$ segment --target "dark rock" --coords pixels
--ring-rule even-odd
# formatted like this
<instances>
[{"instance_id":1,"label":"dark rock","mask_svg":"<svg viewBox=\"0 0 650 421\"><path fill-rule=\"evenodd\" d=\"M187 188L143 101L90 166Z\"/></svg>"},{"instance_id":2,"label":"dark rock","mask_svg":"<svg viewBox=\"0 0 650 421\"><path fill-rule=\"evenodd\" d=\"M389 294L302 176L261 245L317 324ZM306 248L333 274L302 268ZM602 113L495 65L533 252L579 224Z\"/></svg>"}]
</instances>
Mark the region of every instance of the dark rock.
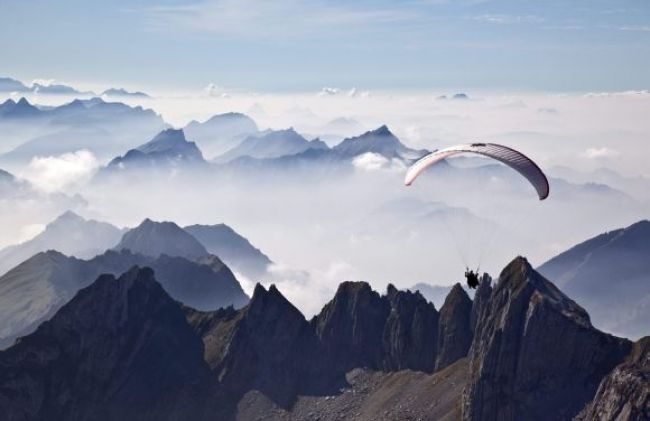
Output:
<instances>
[{"instance_id":1,"label":"dark rock","mask_svg":"<svg viewBox=\"0 0 650 421\"><path fill-rule=\"evenodd\" d=\"M82 290L49 321L44 323L32 334L23 338L13 347L0 353L0 404L3 420L44 420L48 419L71 420L120 420L201 419L211 389L209 368L203 359L202 344L187 322L181 309L155 281L151 269L135 269L116 279L109 275L102 276L90 286Z\"/></svg>"},{"instance_id":2,"label":"dark rock","mask_svg":"<svg viewBox=\"0 0 650 421\"><path fill-rule=\"evenodd\" d=\"M299 393L309 393L326 386L332 376L320 362L322 354L318 353L318 342L314 331L301 313L272 285L268 291L258 284L249 304L237 312L228 309L201 316L191 315L189 319L203 338L205 346L205 358L221 385L228 393L239 396L252 389L258 390L282 407L291 405Z\"/></svg>"},{"instance_id":3,"label":"dark rock","mask_svg":"<svg viewBox=\"0 0 650 421\"><path fill-rule=\"evenodd\" d=\"M463 420L565 420L574 417L593 396L602 378L629 353L631 345L629 341L605 334L593 328L585 311L534 270L524 258L518 257L505 268L491 294L489 309L480 315L469 355L469 380L463 398Z\"/></svg>"},{"instance_id":4,"label":"dark rock","mask_svg":"<svg viewBox=\"0 0 650 421\"><path fill-rule=\"evenodd\" d=\"M438 352L436 360L436 371L440 370L450 365L456 361L466 356L472 341L472 333L470 319L470 315L472 308L472 301L459 283L453 287L441 309L440 314L438 336Z\"/></svg>"},{"instance_id":5,"label":"dark rock","mask_svg":"<svg viewBox=\"0 0 650 421\"><path fill-rule=\"evenodd\" d=\"M322 344L323 350L337 370L344 372L356 367L364 367L387 370L409 369L432 372L435 364L438 316L434 306L427 302L418 292L399 291L389 284L387 296L380 296L365 282L343 282L339 287L335 296L311 322Z\"/></svg>"},{"instance_id":6,"label":"dark rock","mask_svg":"<svg viewBox=\"0 0 650 421\"><path fill-rule=\"evenodd\" d=\"M382 342L384 326L390 312L390 303L384 299L365 282L343 282L339 286L335 296L311 322L322 344L324 352L330 357L337 370L345 372L354 367L380 368L383 354L382 349Z\"/></svg>"},{"instance_id":7,"label":"dark rock","mask_svg":"<svg viewBox=\"0 0 650 421\"><path fill-rule=\"evenodd\" d=\"M66 256L55 251L48 251L32 257L0 277L0 315L3 321L0 330L0 349L11 345L16 337L30 333L41 323L49 318L81 289L87 286L101 274L108 273L117 276L135 265L152 267L156 273L157 279L173 298L201 310L213 310L223 306L233 305L238 308L243 306L248 302L248 298L230 270L216 256L204 257L198 263L184 258L162 255L156 258L135 254L128 251L109 251L90 260L82 260Z\"/></svg>"},{"instance_id":8,"label":"dark rock","mask_svg":"<svg viewBox=\"0 0 650 421\"><path fill-rule=\"evenodd\" d=\"M650 419L650 337L644 337L635 343L630 356L603 379L592 402L586 406L576 419L580 421L612 421L616 420L639 421Z\"/></svg>"},{"instance_id":9,"label":"dark rock","mask_svg":"<svg viewBox=\"0 0 650 421\"><path fill-rule=\"evenodd\" d=\"M418 292L404 291L398 291L394 286L388 285L387 296L390 303L391 310L385 323L383 335L383 347L385 354L382 365L384 370L392 371L408 369L433 372L435 363L437 333L435 328L438 324L438 313L433 305L429 303Z\"/></svg>"},{"instance_id":10,"label":"dark rock","mask_svg":"<svg viewBox=\"0 0 650 421\"><path fill-rule=\"evenodd\" d=\"M480 283L475 293L470 316L470 326L473 333L476 327L477 322L481 316L481 313L487 309L489 305L490 296L492 291L492 278L486 273L484 273Z\"/></svg>"}]
</instances>

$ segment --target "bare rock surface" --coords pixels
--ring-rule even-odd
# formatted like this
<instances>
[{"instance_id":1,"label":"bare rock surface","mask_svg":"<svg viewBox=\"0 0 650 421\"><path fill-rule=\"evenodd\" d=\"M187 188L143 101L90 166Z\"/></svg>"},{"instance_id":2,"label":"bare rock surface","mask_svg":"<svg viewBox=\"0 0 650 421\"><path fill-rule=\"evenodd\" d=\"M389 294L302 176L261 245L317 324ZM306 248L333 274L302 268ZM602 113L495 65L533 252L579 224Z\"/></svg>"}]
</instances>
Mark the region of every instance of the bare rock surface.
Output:
<instances>
[{"instance_id":1,"label":"bare rock surface","mask_svg":"<svg viewBox=\"0 0 650 421\"><path fill-rule=\"evenodd\" d=\"M580 421L612 421L616 420L639 421L650 419L650 337L644 337L635 343L632 352L625 362L619 365L602 381L592 402L588 404L576 419Z\"/></svg>"},{"instance_id":2,"label":"bare rock surface","mask_svg":"<svg viewBox=\"0 0 650 421\"><path fill-rule=\"evenodd\" d=\"M601 379L626 357L631 347L631 342L601 332L592 327L587 313L550 282L534 271L525 258L518 257L503 270L490 298L489 310L483 312L477 323L475 335L469 355L469 376L463 399L463 420L567 420L575 416L594 395Z\"/></svg>"}]
</instances>

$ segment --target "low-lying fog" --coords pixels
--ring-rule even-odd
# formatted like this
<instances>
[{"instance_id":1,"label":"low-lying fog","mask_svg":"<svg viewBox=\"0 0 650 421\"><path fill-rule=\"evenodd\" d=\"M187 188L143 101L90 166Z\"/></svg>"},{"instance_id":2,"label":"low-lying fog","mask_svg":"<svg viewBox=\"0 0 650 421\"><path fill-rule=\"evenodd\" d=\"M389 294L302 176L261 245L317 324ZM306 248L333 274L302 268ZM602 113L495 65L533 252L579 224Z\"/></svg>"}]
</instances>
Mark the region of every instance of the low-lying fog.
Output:
<instances>
[{"instance_id":1,"label":"low-lying fog","mask_svg":"<svg viewBox=\"0 0 650 421\"><path fill-rule=\"evenodd\" d=\"M157 111L169 125L180 128L193 119L202 121L219 112L240 111L254 118L260 129L293 127L308 139L319 137L331 146L346 138L385 124L410 148L431 150L460 142L481 141L501 143L517 148L540 164L551 179L551 195L540 203L532 187L514 173L501 167L467 170L467 176L428 174L409 187L403 186L404 164L370 156L356 161L353 172L311 174L307 171L281 172L272 177L252 169L245 177L168 173L149 180L124 180L101 184L91 182L93 174L108 160L84 149L56 156L38 156L23 164L8 162L0 166L38 187L39 194L6 195L0 198L1 247L27 239L66 209L120 226L135 226L144 218L175 221L178 225L227 223L276 262L272 281L309 316L319 309L342 280L366 280L383 292L388 281L405 288L420 282L443 285L461 281L466 264L496 274L512 257L523 253L536 266L574 244L602 232L630 224L649 215L649 182L650 93L494 95L469 93L469 99L438 99L455 93L378 93L324 91L322 95L313 94L193 96L161 95L155 99L125 100ZM451 161L457 167L479 167L493 162L463 158ZM43 96L29 100L38 104L60 104L68 99ZM249 293L256 280L240 279ZM595 180L610 187L583 184ZM151 139L144 138L130 146L135 147Z\"/></svg>"}]
</instances>

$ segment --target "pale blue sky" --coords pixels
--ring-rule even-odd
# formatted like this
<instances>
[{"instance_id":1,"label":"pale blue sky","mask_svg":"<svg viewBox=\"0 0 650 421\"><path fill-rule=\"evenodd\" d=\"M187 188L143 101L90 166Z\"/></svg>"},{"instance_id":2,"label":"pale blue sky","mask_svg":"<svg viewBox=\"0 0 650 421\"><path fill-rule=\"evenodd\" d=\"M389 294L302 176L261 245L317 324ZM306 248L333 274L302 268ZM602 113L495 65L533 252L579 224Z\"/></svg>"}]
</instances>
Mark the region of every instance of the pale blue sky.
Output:
<instances>
[{"instance_id":1,"label":"pale blue sky","mask_svg":"<svg viewBox=\"0 0 650 421\"><path fill-rule=\"evenodd\" d=\"M461 89L577 91L607 91L650 88L650 0L627 0L517 0L396 0L392 1L258 0L108 0L102 1L0 0L0 74L27 80L38 78L156 88L200 89L211 82L229 89L256 91L317 90L324 86L365 89Z\"/></svg>"}]
</instances>

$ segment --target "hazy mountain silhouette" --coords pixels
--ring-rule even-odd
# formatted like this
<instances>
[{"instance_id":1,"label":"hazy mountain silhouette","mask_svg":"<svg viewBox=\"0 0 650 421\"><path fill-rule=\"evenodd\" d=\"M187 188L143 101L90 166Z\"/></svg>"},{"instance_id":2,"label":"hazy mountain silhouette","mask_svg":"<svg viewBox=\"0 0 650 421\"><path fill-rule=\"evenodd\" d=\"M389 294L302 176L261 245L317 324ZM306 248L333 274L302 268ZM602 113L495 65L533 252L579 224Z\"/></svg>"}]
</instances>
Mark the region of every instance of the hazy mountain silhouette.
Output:
<instances>
[{"instance_id":1,"label":"hazy mountain silhouette","mask_svg":"<svg viewBox=\"0 0 650 421\"><path fill-rule=\"evenodd\" d=\"M4 347L10 345L16 337L29 333L42 322L50 318L57 310L74 296L78 290L88 285L101 274L108 273L118 275L135 265L152 267L160 283L173 298L187 305L204 310L209 310L232 305L238 308L246 304L248 299L230 270L215 256L206 256L196 261L176 256L162 255L155 257L146 256L126 250L120 252L110 251L88 260L82 260L67 256L55 251L41 252L23 262L0 277L0 310L3 322L0 332L0 346Z\"/></svg>"},{"instance_id":2,"label":"hazy mountain silhouette","mask_svg":"<svg viewBox=\"0 0 650 421\"><path fill-rule=\"evenodd\" d=\"M206 164L201 152L194 142L187 141L182 130L171 129L167 129L161 132L148 142L134 149L129 150L125 155L114 159L107 165L107 170L112 171L132 171L158 169L164 170L170 167L186 167L190 168L200 166Z\"/></svg>"},{"instance_id":3,"label":"hazy mountain silhouette","mask_svg":"<svg viewBox=\"0 0 650 421\"><path fill-rule=\"evenodd\" d=\"M0 92L23 92L28 90L29 88L24 84L21 81L7 77L0 77Z\"/></svg>"},{"instance_id":4,"label":"hazy mountain silhouette","mask_svg":"<svg viewBox=\"0 0 650 421\"><path fill-rule=\"evenodd\" d=\"M138 226L125 232L119 243L113 248L118 251L126 250L147 256L157 257L163 254L171 256L179 256L191 259L197 259L208 256L209 254L205 247L195 238L189 233L181 228L173 222L156 222L147 218Z\"/></svg>"},{"instance_id":5,"label":"hazy mountain silhouette","mask_svg":"<svg viewBox=\"0 0 650 421\"><path fill-rule=\"evenodd\" d=\"M637 338L646 334L650 325L650 221L644 220L625 228L602 234L577 245L553 258L539 267L539 272L550 278L556 279L559 287L570 296L581 302L589 312L596 326L611 332L633 338Z\"/></svg>"},{"instance_id":6,"label":"hazy mountain silhouette","mask_svg":"<svg viewBox=\"0 0 650 421\"><path fill-rule=\"evenodd\" d=\"M264 253L250 243L249 240L239 234L226 224L217 224L215 225L193 225L182 228L195 238L206 248L209 253L219 256L230 268L237 272L241 273L249 279L258 280L268 274L268 269L272 262Z\"/></svg>"},{"instance_id":7,"label":"hazy mountain silhouette","mask_svg":"<svg viewBox=\"0 0 650 421\"><path fill-rule=\"evenodd\" d=\"M49 250L56 250L67 255L85 259L92 257L103 252L117 243L122 235L123 231L110 224L93 220L86 220L73 212L67 211L48 224L42 232L26 242L7 247L0 250L0 274L4 274L8 270L38 253Z\"/></svg>"},{"instance_id":8,"label":"hazy mountain silhouette","mask_svg":"<svg viewBox=\"0 0 650 421\"><path fill-rule=\"evenodd\" d=\"M8 152L3 155L1 159L16 162L27 161L35 156L46 156L78 151L84 149L92 152L101 158L111 158L127 149L134 146L164 129L166 125L160 116L139 106L133 107L117 102L105 102L100 97L84 100L76 99L61 106L36 108L23 99L13 105L7 101L0 108L9 110L7 115L0 110L0 126L10 132L6 142L14 147L7 147ZM16 115L22 116L17 120Z\"/></svg>"},{"instance_id":9,"label":"hazy mountain silhouette","mask_svg":"<svg viewBox=\"0 0 650 421\"><path fill-rule=\"evenodd\" d=\"M238 145L215 159L216 162L227 162L240 157L249 157L259 159L270 159L299 154L311 149L315 150L328 149L328 146L323 142L317 139L309 141L299 134L292 128L284 130L269 130L258 135L247 137Z\"/></svg>"},{"instance_id":10,"label":"hazy mountain silhouette","mask_svg":"<svg viewBox=\"0 0 650 421\"><path fill-rule=\"evenodd\" d=\"M231 112L214 116L204 122L191 121L184 129L188 137L197 143L207 158L211 159L226 152L235 147L244 140L247 136L258 134L258 128L254 120L244 114Z\"/></svg>"},{"instance_id":11,"label":"hazy mountain silhouette","mask_svg":"<svg viewBox=\"0 0 650 421\"><path fill-rule=\"evenodd\" d=\"M347 138L331 149L340 157L349 159L365 153L375 153L390 159L394 158L413 159L423 156L426 152L411 149L402 144L396 136L390 130L384 125L374 130L369 131L359 136Z\"/></svg>"},{"instance_id":12,"label":"hazy mountain silhouette","mask_svg":"<svg viewBox=\"0 0 650 421\"><path fill-rule=\"evenodd\" d=\"M152 98L148 94L138 91L128 91L122 88L109 88L102 92L101 95L102 96L122 98Z\"/></svg>"}]
</instances>

